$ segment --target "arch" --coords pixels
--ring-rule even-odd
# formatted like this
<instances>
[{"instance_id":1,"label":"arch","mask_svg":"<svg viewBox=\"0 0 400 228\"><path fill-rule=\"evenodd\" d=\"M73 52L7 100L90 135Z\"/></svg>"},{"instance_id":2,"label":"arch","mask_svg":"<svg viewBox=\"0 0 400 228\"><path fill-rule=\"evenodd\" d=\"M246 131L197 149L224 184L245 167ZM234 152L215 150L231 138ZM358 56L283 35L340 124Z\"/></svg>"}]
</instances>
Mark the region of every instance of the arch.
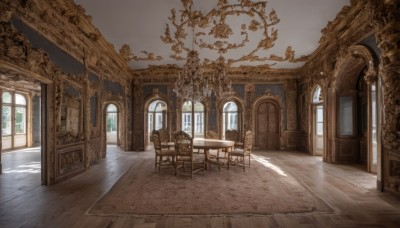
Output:
<instances>
[{"instance_id":1,"label":"arch","mask_svg":"<svg viewBox=\"0 0 400 228\"><path fill-rule=\"evenodd\" d=\"M121 109L117 103L113 102L110 102L105 104L105 122L106 142L108 144L113 144L120 145L120 136L121 128L120 126L121 122L120 117Z\"/></svg>"},{"instance_id":2,"label":"arch","mask_svg":"<svg viewBox=\"0 0 400 228\"><path fill-rule=\"evenodd\" d=\"M334 142L331 148L327 152L327 157L330 161L340 163L361 163L366 165L369 169L371 145L370 140L369 131L366 126L370 126L372 109L371 106L371 96L369 93L371 90L371 83L375 82L378 78L377 73L378 59L370 49L363 45L355 45L350 47L339 55L332 78L332 87L330 96L331 100L329 103L331 109L329 114L332 118L328 121L330 139Z\"/></svg>"},{"instance_id":3,"label":"arch","mask_svg":"<svg viewBox=\"0 0 400 228\"><path fill-rule=\"evenodd\" d=\"M311 103L314 104L318 103L323 102L322 89L322 87L318 84L316 84L312 90Z\"/></svg>"},{"instance_id":4,"label":"arch","mask_svg":"<svg viewBox=\"0 0 400 228\"><path fill-rule=\"evenodd\" d=\"M369 48L363 45L355 45L350 47L341 55L336 63L332 80L333 84L333 87L339 90L345 89L348 86L356 85L357 81L353 76L364 69L365 73L364 79L368 81L372 81L377 79L377 72L378 60L373 53ZM350 71L351 76L348 75Z\"/></svg>"},{"instance_id":5,"label":"arch","mask_svg":"<svg viewBox=\"0 0 400 228\"><path fill-rule=\"evenodd\" d=\"M143 109L144 113L143 119L144 119L143 127L144 131L144 143L145 149L149 144L151 131L149 131L149 125L148 127L149 119L149 110L150 106L153 102L158 101L162 102L166 104L166 119L164 124L169 135L171 135L171 117L170 113L171 113L170 105L167 98L165 96L158 94L160 93L155 93L147 98L144 103Z\"/></svg>"},{"instance_id":6,"label":"arch","mask_svg":"<svg viewBox=\"0 0 400 228\"><path fill-rule=\"evenodd\" d=\"M310 131L309 136L310 143L309 144L311 149L310 151L312 155L325 155L326 129L326 124L325 120L326 115L324 105L324 96L322 86L316 83L311 91L310 102L310 122L309 127Z\"/></svg>"},{"instance_id":7,"label":"arch","mask_svg":"<svg viewBox=\"0 0 400 228\"><path fill-rule=\"evenodd\" d=\"M106 156L107 148L107 109L109 106L111 104L117 108L117 121L118 119L117 128L117 141L116 145L120 147L124 145L126 145L126 140L125 133L125 129L123 123L126 118L125 117L124 110L123 106L124 107L118 99L119 98L113 98L115 99L106 100L102 102L102 106L101 109L103 114L102 121L103 122L102 126L102 149L103 147L102 153L104 154L97 154L98 159L107 157ZM100 150L99 153L101 152Z\"/></svg>"},{"instance_id":8,"label":"arch","mask_svg":"<svg viewBox=\"0 0 400 228\"><path fill-rule=\"evenodd\" d=\"M245 116L244 107L244 101L239 98L235 96L231 96L222 100L218 103L218 107L217 124L219 130L220 128L220 134L221 138L223 138L225 133L223 129L223 119L224 105L228 102L233 102L237 105L238 111L238 130L240 135L243 135L244 131L244 114Z\"/></svg>"},{"instance_id":9,"label":"arch","mask_svg":"<svg viewBox=\"0 0 400 228\"><path fill-rule=\"evenodd\" d=\"M28 142L29 131L28 127L32 125L32 121L30 121L30 106L28 106L28 101L27 97L30 95L15 91L2 91L2 118L3 123L2 130L2 149L11 149L30 146L31 142Z\"/></svg>"},{"instance_id":10,"label":"arch","mask_svg":"<svg viewBox=\"0 0 400 228\"><path fill-rule=\"evenodd\" d=\"M195 131L194 133L194 137L205 137L205 134L208 129L207 130L206 123L206 114L207 116L206 108L207 110L206 106L207 105L202 102L198 102L194 101L194 113L192 113L192 111L191 106L186 109L186 111L183 110L185 105L188 105L188 103L192 103L190 104L193 105L192 101L186 101L181 103L180 110L180 121L180 128L181 130L186 132L191 135L192 134L191 129L191 124L194 124Z\"/></svg>"},{"instance_id":11,"label":"arch","mask_svg":"<svg viewBox=\"0 0 400 228\"><path fill-rule=\"evenodd\" d=\"M252 130L255 134L254 140L255 140L254 144L256 148L264 149L262 148L264 147L260 145L261 141L260 137L264 137L258 133L259 129L257 129L257 126L265 126L265 125L257 123L261 121L257 116L259 112L258 111L261 105L266 104L270 104L272 108L276 113L275 122L277 128L275 133L270 135L272 136L271 141L272 142L280 141L277 144L273 145L274 149L279 150L281 146L282 142L282 137L281 139L282 131L283 122L282 124L283 106L281 100L279 96L275 96L268 94L266 94L253 102L252 109Z\"/></svg>"}]
</instances>

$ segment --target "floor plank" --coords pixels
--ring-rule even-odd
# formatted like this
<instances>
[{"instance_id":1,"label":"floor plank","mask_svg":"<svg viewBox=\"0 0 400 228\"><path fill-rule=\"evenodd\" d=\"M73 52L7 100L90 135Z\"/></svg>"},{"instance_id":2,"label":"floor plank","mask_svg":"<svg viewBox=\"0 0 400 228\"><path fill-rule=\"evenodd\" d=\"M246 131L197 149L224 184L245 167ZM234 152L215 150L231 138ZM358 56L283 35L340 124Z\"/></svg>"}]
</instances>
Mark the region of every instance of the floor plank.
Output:
<instances>
[{"instance_id":1,"label":"floor plank","mask_svg":"<svg viewBox=\"0 0 400 228\"><path fill-rule=\"evenodd\" d=\"M87 215L86 213L93 203L106 193L134 162L140 159L153 157L153 151L141 152L124 152L115 147L108 147L107 158L92 167L85 173L53 186L40 186L40 172L35 174L36 170L28 173L10 171L21 165L24 161L18 158L16 153L3 154L3 165L7 167L8 171L0 176L0 227L129 227L146 228L179 227L328 227L400 227L400 200L387 193L378 192L375 188L376 184L376 176L368 173L361 166L353 165L338 165L323 163L321 157L315 157L297 152L255 152L256 155L265 157L278 168L295 177L306 188L334 209L331 213L276 214L266 215L221 215L199 216L132 216L128 215L114 216L101 216ZM14 163L7 162L7 156L14 159ZM33 153L26 157L35 161ZM287 193L282 192L282 198Z\"/></svg>"}]
</instances>

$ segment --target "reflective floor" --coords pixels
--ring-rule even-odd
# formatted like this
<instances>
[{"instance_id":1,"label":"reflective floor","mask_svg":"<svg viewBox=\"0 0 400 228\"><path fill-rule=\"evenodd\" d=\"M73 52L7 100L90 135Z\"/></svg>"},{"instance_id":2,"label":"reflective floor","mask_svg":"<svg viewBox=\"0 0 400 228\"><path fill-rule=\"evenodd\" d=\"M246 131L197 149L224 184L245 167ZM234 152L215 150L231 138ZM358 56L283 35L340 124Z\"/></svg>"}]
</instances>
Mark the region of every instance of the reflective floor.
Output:
<instances>
[{"instance_id":1,"label":"reflective floor","mask_svg":"<svg viewBox=\"0 0 400 228\"><path fill-rule=\"evenodd\" d=\"M41 147L33 147L29 148L20 149L2 153L2 164L3 168L2 173L0 180L0 184L2 187L2 194L0 194L0 204L17 197L26 192L34 189L41 186Z\"/></svg>"},{"instance_id":2,"label":"reflective floor","mask_svg":"<svg viewBox=\"0 0 400 228\"><path fill-rule=\"evenodd\" d=\"M364 171L361 166L347 165L339 165L324 163L320 157L311 156L298 152L276 151L258 151L253 153L252 162L263 164L260 166L253 166L245 171L250 174L258 167L265 170L265 175L275 174L279 178L293 176L295 180L331 207L334 211L325 213L279 213L259 216L250 214L222 215L143 216L133 215L88 215L87 210L105 194L133 164L145 159L154 160L154 151L150 150L143 152L125 152L114 146L107 146L107 157L91 167L85 173L58 184L50 186L40 185L40 152L37 150L3 154L4 173L0 177L0 227L132 227L307 227L400 227L400 200L387 193L377 192L376 187L376 175L370 174ZM210 169L203 175L193 177L207 179L207 172L214 172L218 173L218 169ZM242 172L241 167L237 169L221 169L221 172ZM26 161L19 157L23 153L31 159ZM289 192L282 189L280 197L285 197ZM154 175L158 175L158 171L154 170ZM143 170L137 169L138 174Z\"/></svg>"}]
</instances>

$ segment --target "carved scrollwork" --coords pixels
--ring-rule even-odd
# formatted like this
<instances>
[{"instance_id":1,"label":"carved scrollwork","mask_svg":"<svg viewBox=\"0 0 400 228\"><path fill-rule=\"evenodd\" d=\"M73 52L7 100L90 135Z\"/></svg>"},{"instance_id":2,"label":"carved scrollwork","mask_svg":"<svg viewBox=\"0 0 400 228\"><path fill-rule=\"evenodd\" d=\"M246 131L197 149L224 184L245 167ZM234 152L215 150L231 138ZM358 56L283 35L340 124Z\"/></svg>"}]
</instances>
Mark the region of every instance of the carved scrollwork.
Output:
<instances>
[{"instance_id":1,"label":"carved scrollwork","mask_svg":"<svg viewBox=\"0 0 400 228\"><path fill-rule=\"evenodd\" d=\"M192 49L186 46L186 40L190 29L199 31L195 34L194 40L194 44L201 48L216 52L221 56L229 51L242 48L249 44L249 35L260 30L262 35L255 48L240 57L234 59L232 58L226 60L227 64L245 61L258 61L263 62L269 60L277 62L286 61L294 63L308 60L308 56L295 57L295 51L289 45L283 57L273 54L261 57L262 52L274 47L275 42L278 38L278 31L274 26L278 24L280 20L275 10L271 10L268 15L267 11L267 1L254 2L245 0L241 0L236 3L228 3L228 1L218 1L216 8L212 9L208 12L204 13L200 11L192 10L193 0L181 0L183 7L178 16L176 8L171 10L170 23L166 25L165 33L160 37L164 43L171 44L171 48L172 54L169 56L179 61L184 59L184 52L188 52ZM235 31L229 22L228 18L232 16L241 16L250 18L249 24L241 24L239 31ZM240 41L234 42L228 40L232 35L236 35L240 37ZM204 63L216 62L216 60L205 59ZM172 36L170 28L170 24L175 31Z\"/></svg>"}]
</instances>

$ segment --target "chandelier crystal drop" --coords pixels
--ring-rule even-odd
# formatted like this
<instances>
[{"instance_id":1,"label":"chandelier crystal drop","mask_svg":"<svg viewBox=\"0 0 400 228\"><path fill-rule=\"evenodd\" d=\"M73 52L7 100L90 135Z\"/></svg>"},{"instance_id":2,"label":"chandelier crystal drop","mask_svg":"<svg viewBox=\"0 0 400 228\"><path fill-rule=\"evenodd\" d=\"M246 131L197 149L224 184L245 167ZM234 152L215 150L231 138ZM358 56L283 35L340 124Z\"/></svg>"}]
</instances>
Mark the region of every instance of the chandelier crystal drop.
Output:
<instances>
[{"instance_id":1,"label":"chandelier crystal drop","mask_svg":"<svg viewBox=\"0 0 400 228\"><path fill-rule=\"evenodd\" d=\"M179 75L177 82L176 80L174 91L176 95L184 100L198 102L210 97L211 97L213 93L216 97L222 98L227 96L233 94L231 82L226 75L224 63L224 58L221 56L218 60L215 71L211 72L211 74L204 74L200 59L197 51L192 50L188 52L186 62L182 71Z\"/></svg>"}]
</instances>

